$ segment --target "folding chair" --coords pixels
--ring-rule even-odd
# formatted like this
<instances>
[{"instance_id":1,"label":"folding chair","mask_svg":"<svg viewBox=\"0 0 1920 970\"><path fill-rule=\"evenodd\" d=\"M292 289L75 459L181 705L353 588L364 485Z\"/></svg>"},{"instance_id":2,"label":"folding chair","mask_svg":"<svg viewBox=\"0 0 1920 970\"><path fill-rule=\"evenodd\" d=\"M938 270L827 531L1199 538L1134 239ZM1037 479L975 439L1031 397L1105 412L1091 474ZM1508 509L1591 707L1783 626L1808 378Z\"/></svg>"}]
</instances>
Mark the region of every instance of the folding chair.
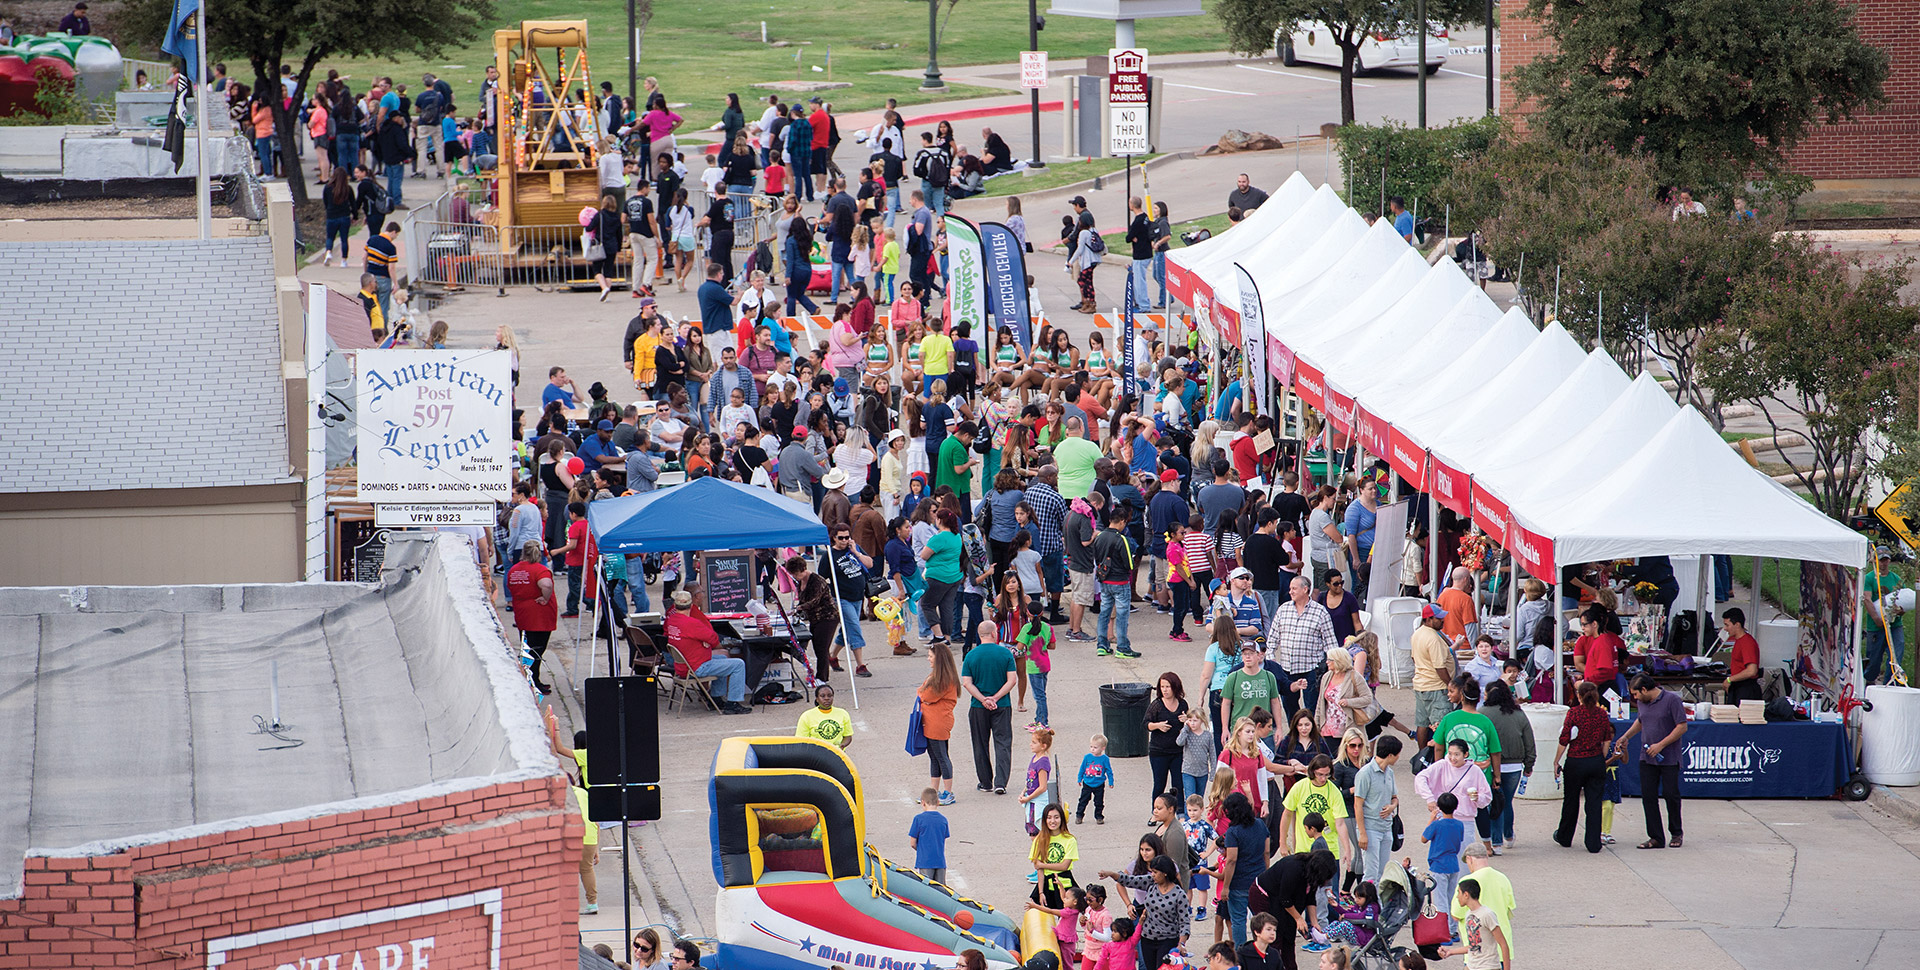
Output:
<instances>
[{"instance_id":1,"label":"folding chair","mask_svg":"<svg viewBox=\"0 0 1920 970\"><path fill-rule=\"evenodd\" d=\"M663 663L657 669L657 675L668 694L668 711L672 712L675 701L683 699L692 700L697 696L705 700L709 710L717 711L721 708L711 693L710 686L719 678L712 676L699 676L692 673L694 668L668 638L668 654L671 662ZM677 673L678 666L686 666L690 673L683 677Z\"/></svg>"},{"instance_id":2,"label":"folding chair","mask_svg":"<svg viewBox=\"0 0 1920 970\"><path fill-rule=\"evenodd\" d=\"M650 635L638 626L631 623L624 627L624 633L629 647L629 667L634 675L656 674L666 658L662 654Z\"/></svg>"}]
</instances>

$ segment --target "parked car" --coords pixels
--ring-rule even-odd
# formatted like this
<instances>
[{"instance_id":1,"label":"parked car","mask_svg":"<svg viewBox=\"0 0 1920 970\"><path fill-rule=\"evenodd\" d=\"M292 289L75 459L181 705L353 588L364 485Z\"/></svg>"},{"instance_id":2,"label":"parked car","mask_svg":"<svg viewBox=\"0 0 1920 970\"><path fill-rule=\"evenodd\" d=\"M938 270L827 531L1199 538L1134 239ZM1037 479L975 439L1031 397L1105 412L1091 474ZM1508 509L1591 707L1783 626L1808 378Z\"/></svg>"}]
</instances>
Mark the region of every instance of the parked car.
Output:
<instances>
[{"instance_id":1,"label":"parked car","mask_svg":"<svg viewBox=\"0 0 1920 970\"><path fill-rule=\"evenodd\" d=\"M1342 52L1333 35L1322 22L1302 23L1289 35L1277 30L1274 37L1275 48L1283 65L1292 66L1304 63L1341 67ZM1356 74L1383 68L1414 68L1419 60L1419 38L1414 34L1391 35L1375 32L1366 37L1359 46L1354 67ZM1447 31L1444 27L1427 36L1426 69L1430 75L1445 63L1449 44Z\"/></svg>"}]
</instances>

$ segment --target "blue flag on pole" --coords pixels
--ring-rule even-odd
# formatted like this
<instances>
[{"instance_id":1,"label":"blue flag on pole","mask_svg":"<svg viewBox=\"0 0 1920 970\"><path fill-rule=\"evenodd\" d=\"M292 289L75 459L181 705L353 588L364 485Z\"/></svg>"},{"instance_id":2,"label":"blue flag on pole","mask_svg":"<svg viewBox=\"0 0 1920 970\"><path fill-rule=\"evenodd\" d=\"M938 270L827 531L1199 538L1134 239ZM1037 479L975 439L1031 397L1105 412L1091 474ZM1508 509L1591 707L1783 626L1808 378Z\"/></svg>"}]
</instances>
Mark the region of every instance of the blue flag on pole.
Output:
<instances>
[{"instance_id":1,"label":"blue flag on pole","mask_svg":"<svg viewBox=\"0 0 1920 970\"><path fill-rule=\"evenodd\" d=\"M1022 349L1029 350L1032 344L1031 323L1023 248L1019 240L1007 226L998 223L984 222L978 225L986 275L986 295L989 316L994 327L1008 327L1016 336ZM988 327L982 327L982 346L993 346L988 340Z\"/></svg>"},{"instance_id":2,"label":"blue flag on pole","mask_svg":"<svg viewBox=\"0 0 1920 970\"><path fill-rule=\"evenodd\" d=\"M161 46L163 52L182 58L185 63L182 71L196 87L202 80L199 76L199 38L196 17L201 0L174 0L171 18Z\"/></svg>"}]
</instances>

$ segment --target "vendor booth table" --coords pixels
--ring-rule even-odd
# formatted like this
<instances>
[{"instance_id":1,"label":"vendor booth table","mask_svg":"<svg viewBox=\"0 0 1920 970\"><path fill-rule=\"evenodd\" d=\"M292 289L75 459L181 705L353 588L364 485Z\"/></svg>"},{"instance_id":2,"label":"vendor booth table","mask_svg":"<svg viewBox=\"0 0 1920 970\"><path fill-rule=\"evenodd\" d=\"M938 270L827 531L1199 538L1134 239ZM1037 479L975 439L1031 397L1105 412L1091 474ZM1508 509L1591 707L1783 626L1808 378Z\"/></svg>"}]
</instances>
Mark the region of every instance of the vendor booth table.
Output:
<instances>
[{"instance_id":1,"label":"vendor booth table","mask_svg":"<svg viewBox=\"0 0 1920 970\"><path fill-rule=\"evenodd\" d=\"M1772 722L1761 725L1729 724L1691 720L1677 752L1681 766L1680 789L1683 799L1832 798L1851 777L1852 753L1843 724L1804 721ZM1618 772L1623 799L1640 796L1639 764L1644 738L1637 734L1628 743L1626 760ZM1616 738L1629 727L1629 721L1613 721Z\"/></svg>"}]
</instances>

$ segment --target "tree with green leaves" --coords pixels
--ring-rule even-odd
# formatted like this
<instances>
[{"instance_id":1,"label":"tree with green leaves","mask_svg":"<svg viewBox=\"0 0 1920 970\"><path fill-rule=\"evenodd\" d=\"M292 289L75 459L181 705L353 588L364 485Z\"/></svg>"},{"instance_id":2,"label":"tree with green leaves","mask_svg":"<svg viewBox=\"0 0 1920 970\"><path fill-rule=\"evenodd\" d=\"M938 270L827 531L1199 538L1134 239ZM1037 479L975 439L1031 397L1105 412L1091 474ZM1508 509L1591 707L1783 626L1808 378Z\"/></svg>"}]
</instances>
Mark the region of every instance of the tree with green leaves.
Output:
<instances>
[{"instance_id":1,"label":"tree with green leaves","mask_svg":"<svg viewBox=\"0 0 1920 970\"><path fill-rule=\"evenodd\" d=\"M1879 103L1890 66L1887 54L1861 40L1852 24L1853 10L1833 0L1530 0L1529 10L1555 44L1555 51L1513 71L1513 84L1519 96L1537 103L1529 123L1554 142L1651 156L1661 181L1729 198L1753 175L1790 184L1782 194L1791 196L1800 184L1785 168L1785 155L1816 123L1848 120Z\"/></svg>"},{"instance_id":2,"label":"tree with green leaves","mask_svg":"<svg viewBox=\"0 0 1920 970\"><path fill-rule=\"evenodd\" d=\"M1276 33L1289 33L1303 24L1321 24L1342 52L1340 76L1342 125L1355 121L1354 68L1359 50L1370 34L1399 34L1412 29L1416 14L1413 0L1214 0L1213 11L1225 28L1229 51L1254 57L1275 46ZM1484 21L1484 4L1473 0L1427 0L1428 28L1446 24L1472 24Z\"/></svg>"},{"instance_id":3,"label":"tree with green leaves","mask_svg":"<svg viewBox=\"0 0 1920 970\"><path fill-rule=\"evenodd\" d=\"M409 53L433 57L450 46L470 41L494 15L492 0L370 0L358 3L340 3L329 0L206 0L208 59L244 60L252 69L256 92L281 92L282 65L290 65L302 100L312 96L312 73L330 57L388 57ZM281 159L295 203L305 203L308 194L296 149L299 125L281 97L269 99L280 142ZM158 50L174 0L126 0L121 11L129 35Z\"/></svg>"},{"instance_id":4,"label":"tree with green leaves","mask_svg":"<svg viewBox=\"0 0 1920 970\"><path fill-rule=\"evenodd\" d=\"M1920 362L1920 309L1900 298L1912 258L1868 264L1797 235L1783 234L1772 241L1771 257L1764 269L1737 277L1724 325L1715 329L1704 346L1704 383L1722 400L1752 401L1782 443L1799 438L1812 452L1812 468L1794 467L1794 477L1822 511L1843 520L1857 509L1871 467L1889 452L1889 430L1913 427L1913 375Z\"/></svg>"}]
</instances>

